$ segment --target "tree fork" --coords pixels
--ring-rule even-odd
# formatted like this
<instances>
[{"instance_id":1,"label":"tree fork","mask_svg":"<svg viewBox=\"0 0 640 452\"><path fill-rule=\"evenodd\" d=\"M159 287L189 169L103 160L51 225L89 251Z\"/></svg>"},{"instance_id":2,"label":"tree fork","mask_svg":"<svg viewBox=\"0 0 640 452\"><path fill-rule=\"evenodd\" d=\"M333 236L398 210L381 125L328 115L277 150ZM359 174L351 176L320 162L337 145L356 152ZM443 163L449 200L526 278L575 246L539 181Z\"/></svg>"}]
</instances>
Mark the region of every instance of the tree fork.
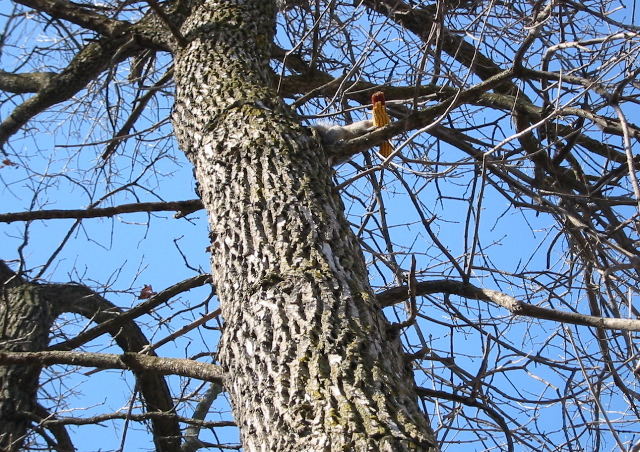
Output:
<instances>
[{"instance_id":1,"label":"tree fork","mask_svg":"<svg viewBox=\"0 0 640 452\"><path fill-rule=\"evenodd\" d=\"M176 100L173 125L181 147L195 167L210 226L213 277L226 323L220 347L220 361L228 376L226 382L245 450L365 451L437 451L428 420L418 406L411 369L403 361L400 340L386 335L388 325L369 285L364 258L344 216L343 205L332 184L324 151L276 98L269 78L268 63L275 25L275 1L256 0L205 0L180 30L189 43L175 51Z\"/></svg>"}]
</instances>

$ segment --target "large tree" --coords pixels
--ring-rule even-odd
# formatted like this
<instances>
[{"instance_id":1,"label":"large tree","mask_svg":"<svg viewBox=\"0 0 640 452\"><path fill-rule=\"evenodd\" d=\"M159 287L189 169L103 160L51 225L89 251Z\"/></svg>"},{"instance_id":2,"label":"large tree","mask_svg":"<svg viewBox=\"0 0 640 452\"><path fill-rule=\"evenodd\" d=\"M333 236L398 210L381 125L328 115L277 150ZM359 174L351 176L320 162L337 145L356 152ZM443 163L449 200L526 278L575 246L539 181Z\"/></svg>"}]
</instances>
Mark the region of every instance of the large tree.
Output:
<instances>
[{"instance_id":1,"label":"large tree","mask_svg":"<svg viewBox=\"0 0 640 452\"><path fill-rule=\"evenodd\" d=\"M505 2L362 0L221 0L119 1L16 0L1 6L3 29L0 68L0 129L3 232L0 267L0 450L85 450L96 425L113 425L114 441L94 448L177 450L238 447L225 431L237 425L244 450L359 451L448 450L598 450L625 449L638 439L639 396L635 374L640 231L637 138L639 29L632 25L635 5L550 0ZM365 119L380 90L393 123L346 141L333 142L314 122L327 119L339 125ZM388 158L377 151L387 139L394 145ZM234 416L214 414L226 410L225 393Z\"/></svg>"}]
</instances>

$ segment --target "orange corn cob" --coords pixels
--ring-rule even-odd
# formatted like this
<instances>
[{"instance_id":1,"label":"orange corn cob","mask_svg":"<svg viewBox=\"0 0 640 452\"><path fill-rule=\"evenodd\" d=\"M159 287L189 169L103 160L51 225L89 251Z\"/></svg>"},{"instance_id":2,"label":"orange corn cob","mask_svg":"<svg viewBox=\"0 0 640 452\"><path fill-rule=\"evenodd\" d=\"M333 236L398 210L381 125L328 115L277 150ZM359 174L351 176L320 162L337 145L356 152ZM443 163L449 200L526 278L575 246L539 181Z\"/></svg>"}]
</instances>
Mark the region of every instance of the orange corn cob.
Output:
<instances>
[{"instance_id":1,"label":"orange corn cob","mask_svg":"<svg viewBox=\"0 0 640 452\"><path fill-rule=\"evenodd\" d=\"M391 123L390 119L386 111L384 94L381 90L372 94L373 114L373 125L376 127L382 127ZM391 154L392 150L391 145L387 140L380 145L380 154L386 158Z\"/></svg>"}]
</instances>

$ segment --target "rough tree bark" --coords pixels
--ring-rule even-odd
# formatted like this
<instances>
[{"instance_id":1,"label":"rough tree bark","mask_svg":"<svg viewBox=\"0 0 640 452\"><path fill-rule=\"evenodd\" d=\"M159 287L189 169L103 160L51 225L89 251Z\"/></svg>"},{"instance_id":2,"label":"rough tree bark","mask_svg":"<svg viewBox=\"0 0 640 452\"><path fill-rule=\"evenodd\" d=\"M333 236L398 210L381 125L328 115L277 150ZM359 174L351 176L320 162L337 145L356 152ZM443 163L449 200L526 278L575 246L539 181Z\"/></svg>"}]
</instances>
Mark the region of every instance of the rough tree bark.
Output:
<instances>
[{"instance_id":1,"label":"rough tree bark","mask_svg":"<svg viewBox=\"0 0 640 452\"><path fill-rule=\"evenodd\" d=\"M268 59L275 26L275 2L262 0L208 0L192 13L181 30L189 43L175 52L176 100L173 125L181 147L194 164L210 226L213 279L226 321L219 357L228 374L226 382L245 450L366 451L437 450L427 417L419 410L410 365L403 360L400 341L382 314L370 288L364 258L344 216L341 200L333 189L325 152L278 101L269 81Z\"/></svg>"},{"instance_id":2,"label":"rough tree bark","mask_svg":"<svg viewBox=\"0 0 640 452\"><path fill-rule=\"evenodd\" d=\"M13 272L0 260L0 351L18 352L37 351L46 348L51 322L51 318L46 300L40 295L37 285L29 284ZM0 366L0 451L9 452L21 450L30 421L25 416L19 416L20 412L38 412L36 394L41 367L35 366Z\"/></svg>"},{"instance_id":3,"label":"rough tree bark","mask_svg":"<svg viewBox=\"0 0 640 452\"><path fill-rule=\"evenodd\" d=\"M106 322L121 315L123 311L85 286L74 284L44 284L30 283L11 270L4 262L0 261L0 352L25 352L49 350L73 350L63 342L47 348L51 325L58 316L70 312L81 315L99 324ZM34 362L30 365L0 366L0 452L20 451L34 418L46 418L50 416L36 399L42 362ZM134 370L138 389L148 412L173 413L174 404L168 386L162 375L158 373ZM181 434L178 422L170 417L158 417L150 420L156 451L161 452L175 451L179 446ZM134 321L125 321L107 331L124 352L137 353L149 344L140 327ZM56 439L58 452L75 450L66 434L66 430L51 430ZM152 352L148 352L152 356L156 355Z\"/></svg>"}]
</instances>

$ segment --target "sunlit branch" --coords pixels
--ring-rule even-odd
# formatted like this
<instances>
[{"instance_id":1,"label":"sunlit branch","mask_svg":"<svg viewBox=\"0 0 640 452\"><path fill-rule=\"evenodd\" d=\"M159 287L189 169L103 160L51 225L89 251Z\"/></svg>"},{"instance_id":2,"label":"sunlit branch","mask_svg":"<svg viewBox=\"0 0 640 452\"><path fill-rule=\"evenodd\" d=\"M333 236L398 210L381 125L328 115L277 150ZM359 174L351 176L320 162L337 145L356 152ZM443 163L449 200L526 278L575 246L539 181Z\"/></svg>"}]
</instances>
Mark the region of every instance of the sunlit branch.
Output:
<instances>
[{"instance_id":1,"label":"sunlit branch","mask_svg":"<svg viewBox=\"0 0 640 452\"><path fill-rule=\"evenodd\" d=\"M420 296L437 293L442 293L460 296L464 298L473 299L491 302L509 310L514 315L529 317L592 327L628 331L640 331L640 320L616 318L608 318L576 313L541 307L519 301L512 297L499 291L480 288L471 284L452 280L436 280L417 283L416 294ZM377 294L378 301L382 307L390 306L409 298L409 290L407 286L399 286Z\"/></svg>"},{"instance_id":2,"label":"sunlit branch","mask_svg":"<svg viewBox=\"0 0 640 452\"><path fill-rule=\"evenodd\" d=\"M103 369L117 369L150 372L162 375L178 375L208 381L222 383L224 373L219 366L187 359L157 357L132 353L118 354L106 354L70 351L42 351L40 352L0 352L0 365L21 365L48 366L58 364L70 365Z\"/></svg>"}]
</instances>

